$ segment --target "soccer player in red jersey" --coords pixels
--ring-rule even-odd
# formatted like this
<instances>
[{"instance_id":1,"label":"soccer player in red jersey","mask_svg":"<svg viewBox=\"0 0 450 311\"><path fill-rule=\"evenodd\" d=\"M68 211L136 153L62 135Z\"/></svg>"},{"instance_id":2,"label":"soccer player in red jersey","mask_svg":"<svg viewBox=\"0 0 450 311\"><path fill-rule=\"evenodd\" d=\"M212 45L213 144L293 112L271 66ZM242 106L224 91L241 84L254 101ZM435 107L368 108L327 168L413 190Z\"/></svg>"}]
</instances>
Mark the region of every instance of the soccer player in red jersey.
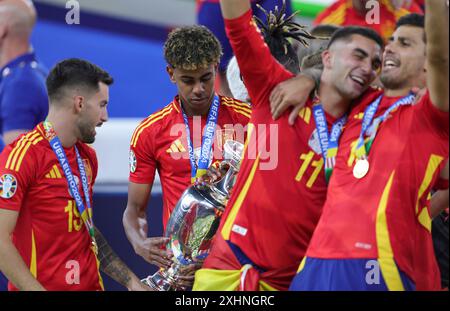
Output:
<instances>
[{"instance_id":1,"label":"soccer player in red jersey","mask_svg":"<svg viewBox=\"0 0 450 311\"><path fill-rule=\"evenodd\" d=\"M383 0L376 1L360 0L338 0L318 15L314 21L314 25L323 24L329 24L343 26L349 26L354 25L371 27L378 32L381 36L387 40L392 34L395 28L396 22L400 17L410 13L422 13L421 9L416 3L412 2L407 6L403 6L397 7L394 2L401 2L403 1Z\"/></svg>"},{"instance_id":2,"label":"soccer player in red jersey","mask_svg":"<svg viewBox=\"0 0 450 311\"><path fill-rule=\"evenodd\" d=\"M381 79L385 87L385 92L375 99L367 99L365 104L358 106L351 112L350 119L359 120L349 123L341 138L341 142L322 215L309 246L307 253L291 286L293 290L434 290L440 289L439 273L433 251L431 236L431 220L428 200L430 191L448 158L448 135L449 131L448 114L448 8L445 0L426 0L427 15L425 32L423 17L412 14L400 19L395 32L385 50ZM410 93L411 87L425 87L429 90L412 106L414 98Z\"/></svg>"},{"instance_id":3,"label":"soccer player in red jersey","mask_svg":"<svg viewBox=\"0 0 450 311\"><path fill-rule=\"evenodd\" d=\"M218 92L223 95L232 96L231 90L227 82L226 73L226 69L233 55L232 49L228 41L224 28L224 22L221 14L219 0L196 0L196 5L197 23L206 26L218 39L222 47L223 55L218 66L218 80L219 84ZM252 7L255 11L257 4L268 10L272 10L277 5L281 7L282 3L282 0L251 0ZM292 12L291 5L289 0L287 4L288 5L286 14L290 15ZM254 12L261 18L263 17L263 12L259 11Z\"/></svg>"},{"instance_id":4,"label":"soccer player in red jersey","mask_svg":"<svg viewBox=\"0 0 450 311\"><path fill-rule=\"evenodd\" d=\"M159 174L163 193L163 224L165 228L170 215L181 195L204 171L213 162L222 160L224 141L230 139L235 139L244 143L245 131L251 112L249 104L215 94L213 89L221 53L220 43L205 26L191 26L176 29L170 33L164 47L165 58L168 64L167 69L171 81L177 85L178 94L171 103L161 110L144 119L136 129L131 139L130 156L130 170L128 202L123 219L125 231L135 251L147 261L161 267L166 267L171 265L169 252L159 248L167 242L166 238L148 238L146 211L156 170ZM211 142L212 146L202 139L202 134L206 124L214 124ZM203 168L198 162L198 158L205 159Z\"/></svg>"},{"instance_id":5,"label":"soccer player in red jersey","mask_svg":"<svg viewBox=\"0 0 450 311\"><path fill-rule=\"evenodd\" d=\"M381 59L382 39L374 30L356 27L337 31L324 55L326 66L322 76L317 100L309 100L293 127L288 124L288 113L276 122L272 120L269 98L272 88L282 81L292 77L293 73L286 70L281 64L297 73L299 69L297 56L286 39L293 34L285 30L296 32L300 28L290 20L286 21L276 12L267 19L274 23L262 28L266 36L266 44L252 19L249 2L240 0L222 0L221 4L227 32L252 102L252 112L246 149L237 180L210 253L203 266L196 274L194 290L287 290L300 260L295 256L303 256L321 212L321 207L324 202L327 186L324 167L331 168L328 164L331 158L324 159L320 140L333 127L332 140L337 147L338 137L344 123L351 101L361 95L375 78ZM280 64L271 53L269 46L278 57ZM269 34L268 29L279 36ZM314 84L308 80L309 86Z\"/></svg>"},{"instance_id":6,"label":"soccer player in red jersey","mask_svg":"<svg viewBox=\"0 0 450 311\"><path fill-rule=\"evenodd\" d=\"M69 59L57 64L47 77L47 87L50 101L48 118L31 131L22 135L16 140L5 148L0 157L0 268L10 281L9 290L103 290L103 282L98 268L129 289L146 289L139 280L114 253L92 221L92 189L97 173L97 161L95 151L87 145L93 142L96 134L95 127L107 121L108 86L114 81L109 74L91 63L77 59Z\"/></svg>"}]
</instances>

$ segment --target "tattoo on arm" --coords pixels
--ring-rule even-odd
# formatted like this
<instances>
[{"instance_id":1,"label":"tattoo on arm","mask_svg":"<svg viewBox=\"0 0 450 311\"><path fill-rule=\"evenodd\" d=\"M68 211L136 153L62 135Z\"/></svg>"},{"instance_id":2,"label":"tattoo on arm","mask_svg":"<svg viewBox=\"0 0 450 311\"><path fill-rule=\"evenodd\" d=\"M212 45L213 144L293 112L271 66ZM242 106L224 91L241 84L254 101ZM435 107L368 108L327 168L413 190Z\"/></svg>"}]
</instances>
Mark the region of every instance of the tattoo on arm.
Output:
<instances>
[{"instance_id":1,"label":"tattoo on arm","mask_svg":"<svg viewBox=\"0 0 450 311\"><path fill-rule=\"evenodd\" d=\"M127 288L127 286L131 278L131 271L112 249L109 245L104 237L99 230L95 227L95 238L98 245L98 259L100 263L100 270L102 271L119 283Z\"/></svg>"}]
</instances>

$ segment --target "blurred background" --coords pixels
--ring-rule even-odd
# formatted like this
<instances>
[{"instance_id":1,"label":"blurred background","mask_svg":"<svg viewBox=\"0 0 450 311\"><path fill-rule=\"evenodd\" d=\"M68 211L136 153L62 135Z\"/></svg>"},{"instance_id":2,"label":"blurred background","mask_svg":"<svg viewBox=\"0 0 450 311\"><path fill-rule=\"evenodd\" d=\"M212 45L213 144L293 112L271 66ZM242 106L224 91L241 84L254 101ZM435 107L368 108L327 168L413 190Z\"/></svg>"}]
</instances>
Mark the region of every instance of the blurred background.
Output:
<instances>
[{"instance_id":1,"label":"blurred background","mask_svg":"<svg viewBox=\"0 0 450 311\"><path fill-rule=\"evenodd\" d=\"M72 57L83 58L106 69L116 79L110 91L109 115L111 119L100 128L94 145L99 159L99 172L94 193L95 211L94 220L114 249L140 278L152 273L156 270L135 254L125 235L122 224L122 215L126 205L127 195L129 142L134 129L141 120L169 103L176 94L176 88L169 80L165 70L166 65L163 56L163 44L169 31L178 26L196 24L196 0L79 0L80 16L79 24L66 24L66 16L71 8L70 1L60 0L35 0L34 3L38 12L38 21L32 36L32 44L39 59L49 68L61 60ZM150 236L162 236L162 208L161 191L158 177L154 185L148 211ZM310 26L315 15L332 2L329 0L292 0L293 10L302 9L301 17L296 17L302 23ZM123 290L125 289L104 275L105 290Z\"/></svg>"}]
</instances>

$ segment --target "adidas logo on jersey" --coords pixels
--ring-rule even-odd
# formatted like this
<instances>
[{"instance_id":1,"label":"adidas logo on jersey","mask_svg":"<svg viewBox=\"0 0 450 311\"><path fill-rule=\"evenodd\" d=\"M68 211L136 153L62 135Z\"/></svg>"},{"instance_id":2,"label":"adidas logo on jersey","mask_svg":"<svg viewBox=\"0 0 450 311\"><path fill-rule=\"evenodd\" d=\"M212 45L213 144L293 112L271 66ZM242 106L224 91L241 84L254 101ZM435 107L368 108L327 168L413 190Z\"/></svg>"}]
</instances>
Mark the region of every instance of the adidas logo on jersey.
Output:
<instances>
[{"instance_id":1,"label":"adidas logo on jersey","mask_svg":"<svg viewBox=\"0 0 450 311\"><path fill-rule=\"evenodd\" d=\"M179 139L176 139L166 151L168 153L176 153L185 152L187 151L185 147L184 147Z\"/></svg>"},{"instance_id":2,"label":"adidas logo on jersey","mask_svg":"<svg viewBox=\"0 0 450 311\"><path fill-rule=\"evenodd\" d=\"M45 178L52 178L50 179L62 178L62 176L57 166L58 165L54 165L50 171L45 176Z\"/></svg>"}]
</instances>

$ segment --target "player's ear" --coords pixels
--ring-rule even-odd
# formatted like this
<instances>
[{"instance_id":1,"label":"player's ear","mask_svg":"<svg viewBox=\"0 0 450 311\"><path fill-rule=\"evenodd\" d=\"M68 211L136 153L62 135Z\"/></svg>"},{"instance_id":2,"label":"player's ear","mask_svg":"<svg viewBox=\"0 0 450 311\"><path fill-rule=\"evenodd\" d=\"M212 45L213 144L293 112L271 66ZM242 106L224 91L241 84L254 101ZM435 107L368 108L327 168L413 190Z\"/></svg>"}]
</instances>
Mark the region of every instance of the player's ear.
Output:
<instances>
[{"instance_id":1,"label":"player's ear","mask_svg":"<svg viewBox=\"0 0 450 311\"><path fill-rule=\"evenodd\" d=\"M176 83L176 81L174 75L174 68L169 65L167 67L166 65L166 70L169 76L170 80L172 83Z\"/></svg>"},{"instance_id":2,"label":"player's ear","mask_svg":"<svg viewBox=\"0 0 450 311\"><path fill-rule=\"evenodd\" d=\"M324 67L329 68L331 67L331 52L327 49L321 53L322 60L322 64L323 62Z\"/></svg>"},{"instance_id":3,"label":"player's ear","mask_svg":"<svg viewBox=\"0 0 450 311\"><path fill-rule=\"evenodd\" d=\"M72 98L72 103L74 111L78 114L83 108L83 107L86 103L85 101L85 97L78 94L74 94L74 95Z\"/></svg>"}]
</instances>

